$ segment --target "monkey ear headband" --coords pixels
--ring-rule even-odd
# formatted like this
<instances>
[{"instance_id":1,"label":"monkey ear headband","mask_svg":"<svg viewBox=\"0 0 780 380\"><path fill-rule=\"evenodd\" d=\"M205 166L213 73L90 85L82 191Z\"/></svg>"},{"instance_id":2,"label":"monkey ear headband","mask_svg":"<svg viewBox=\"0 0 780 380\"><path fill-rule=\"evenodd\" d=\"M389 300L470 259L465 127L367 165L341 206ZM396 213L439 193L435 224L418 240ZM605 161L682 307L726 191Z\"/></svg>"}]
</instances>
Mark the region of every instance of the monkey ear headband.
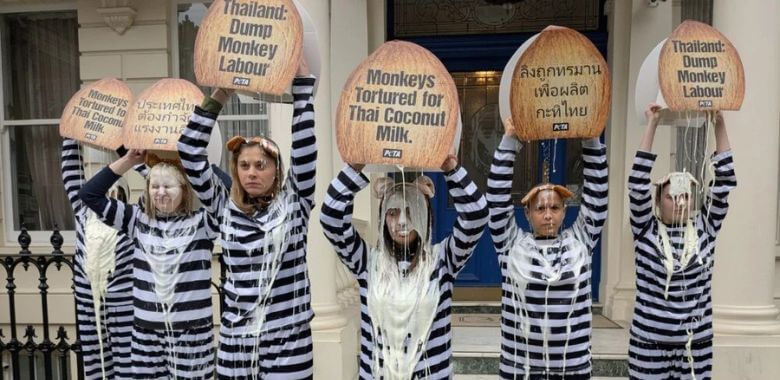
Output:
<instances>
[{"instance_id":1,"label":"monkey ear headband","mask_svg":"<svg viewBox=\"0 0 780 380\"><path fill-rule=\"evenodd\" d=\"M564 201L574 194L569 190L563 186L548 183L546 184L539 185L533 188L522 198L521 203L522 205L527 206L528 204L539 192L549 190L555 191Z\"/></svg>"},{"instance_id":2,"label":"monkey ear headband","mask_svg":"<svg viewBox=\"0 0 780 380\"><path fill-rule=\"evenodd\" d=\"M238 151L240 147L246 144L256 143L268 154L275 159L278 159L279 155L279 150L275 142L269 139L262 137L257 137L247 138L240 136L235 136L226 143L226 147L229 151L234 152Z\"/></svg>"}]
</instances>

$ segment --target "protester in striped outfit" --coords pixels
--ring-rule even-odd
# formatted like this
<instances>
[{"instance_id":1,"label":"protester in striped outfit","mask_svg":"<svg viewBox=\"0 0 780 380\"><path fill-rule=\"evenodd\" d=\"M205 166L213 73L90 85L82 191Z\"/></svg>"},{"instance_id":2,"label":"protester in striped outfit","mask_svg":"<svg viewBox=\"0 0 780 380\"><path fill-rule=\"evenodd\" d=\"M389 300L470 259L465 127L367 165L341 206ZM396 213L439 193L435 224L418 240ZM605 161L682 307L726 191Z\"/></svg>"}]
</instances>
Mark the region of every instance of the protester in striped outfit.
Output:
<instances>
[{"instance_id":1,"label":"protester in striped outfit","mask_svg":"<svg viewBox=\"0 0 780 380\"><path fill-rule=\"evenodd\" d=\"M77 196L85 181L83 162L80 147L76 141L69 139L63 139L61 164L63 183L74 213L76 230L74 269L74 291L77 315L78 334L82 349L85 379L132 379L130 354L133 319L132 288L132 241L124 234L115 234L108 242L110 246L106 256L106 266L93 261L102 259L98 252L88 252L87 248L94 247L84 242L101 238L100 228L92 228L94 215ZM125 201L130 193L125 180L121 179L108 191L112 197Z\"/></svg>"},{"instance_id":2,"label":"protester in striped outfit","mask_svg":"<svg viewBox=\"0 0 780 380\"><path fill-rule=\"evenodd\" d=\"M375 247L369 247L352 226L352 212L355 193L368 186L368 178L361 172L363 165L352 164L345 167L331 183L322 207L321 222L325 235L333 245L340 259L357 278L360 290L361 310L361 345L359 379L447 379L452 377L451 318L452 293L454 280L473 252L487 222L486 201L463 167L459 166L454 156L448 156L442 167L458 216L453 233L440 243L432 245L431 241L433 182L426 176L419 177L412 183L397 183L386 177L375 180L373 187L374 195L380 199L379 241Z\"/></svg>"},{"instance_id":3,"label":"protester in striped outfit","mask_svg":"<svg viewBox=\"0 0 780 380\"><path fill-rule=\"evenodd\" d=\"M629 370L632 379L710 379L712 366L712 324L711 281L716 237L728 210L728 195L736 185L732 154L724 122L720 112L715 113L715 129L716 151L711 160L714 170L714 180L696 213L697 195L704 195L704 191L689 173L671 173L656 183L655 201L651 195L650 175L656 156L651 150L659 117L660 106L651 103L645 111L648 125L635 158L628 182L630 206L630 219L635 251L637 287L629 350Z\"/></svg>"},{"instance_id":4,"label":"protester in striped outfit","mask_svg":"<svg viewBox=\"0 0 780 380\"><path fill-rule=\"evenodd\" d=\"M314 127L313 92L315 80L304 63L299 68L292 85L293 104L291 166L285 181L278 145L266 137L234 137L226 144L231 156L232 190L223 186L210 169L205 149L219 111L229 98L231 90L218 89L197 108L180 139L178 147L189 179L202 203L218 220L224 262L229 272L224 288L225 304L221 319L219 346L217 357L217 376L221 379L308 379L313 377L313 350L310 322L313 317L310 301L310 288L306 260L306 241L309 217L313 207L314 197L316 149Z\"/></svg>"},{"instance_id":5,"label":"protester in striped outfit","mask_svg":"<svg viewBox=\"0 0 780 380\"><path fill-rule=\"evenodd\" d=\"M596 138L583 140L584 182L579 215L572 226L561 231L566 207L564 201L573 194L561 185L543 184L535 187L520 201L533 232L522 231L515 221L515 207L511 199L514 160L522 145L514 136L513 129L509 128L495 152L488 180L487 198L490 214L489 227L498 256L502 277L502 305L500 378L505 379L589 379L591 371L590 337L591 333L591 253L599 238L607 213L607 178L606 147Z\"/></svg>"},{"instance_id":6,"label":"protester in striped outfit","mask_svg":"<svg viewBox=\"0 0 780 380\"><path fill-rule=\"evenodd\" d=\"M211 291L211 255L218 226L204 208L192 211L192 191L178 160L161 160L140 150L130 150L127 154L96 174L79 192L80 199L107 224L127 235L134 242L133 263L134 326L132 338L132 378L141 379L179 378L186 379L207 379L213 377L214 368ZM145 157L150 168L143 207L108 198L104 194L125 172L135 165L143 162Z\"/></svg>"}]
</instances>

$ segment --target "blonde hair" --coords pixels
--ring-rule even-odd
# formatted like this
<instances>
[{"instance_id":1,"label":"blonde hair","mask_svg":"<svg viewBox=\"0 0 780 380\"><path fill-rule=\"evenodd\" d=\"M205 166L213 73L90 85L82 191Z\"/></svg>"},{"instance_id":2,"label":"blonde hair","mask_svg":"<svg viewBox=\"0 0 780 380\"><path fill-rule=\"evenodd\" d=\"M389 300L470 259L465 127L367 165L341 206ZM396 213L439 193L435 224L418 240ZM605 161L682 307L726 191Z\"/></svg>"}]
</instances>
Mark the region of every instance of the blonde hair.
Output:
<instances>
[{"instance_id":1,"label":"blonde hair","mask_svg":"<svg viewBox=\"0 0 780 380\"><path fill-rule=\"evenodd\" d=\"M179 182L182 187L182 201L174 212L176 214L190 215L193 211L193 190L182 169L177 165L164 161L158 163L151 168L146 178L146 187L144 191L144 207L148 216L153 219L157 218L157 210L154 206L149 189L152 174L167 169L171 169L172 176Z\"/></svg>"},{"instance_id":2,"label":"blonde hair","mask_svg":"<svg viewBox=\"0 0 780 380\"><path fill-rule=\"evenodd\" d=\"M260 142L250 140L233 147L230 163L230 174L232 178L232 183L230 194L231 198L238 208L247 214L252 214L255 210L257 205L265 207L272 202L274 198L280 194L282 189L283 169L282 161ZM263 197L253 198L249 196L241 184L238 174L238 159L242 151L247 148L256 146L267 154L274 162L276 166L274 181L271 188L271 194ZM275 142L265 137L264 140L270 142L278 153L278 147Z\"/></svg>"}]
</instances>

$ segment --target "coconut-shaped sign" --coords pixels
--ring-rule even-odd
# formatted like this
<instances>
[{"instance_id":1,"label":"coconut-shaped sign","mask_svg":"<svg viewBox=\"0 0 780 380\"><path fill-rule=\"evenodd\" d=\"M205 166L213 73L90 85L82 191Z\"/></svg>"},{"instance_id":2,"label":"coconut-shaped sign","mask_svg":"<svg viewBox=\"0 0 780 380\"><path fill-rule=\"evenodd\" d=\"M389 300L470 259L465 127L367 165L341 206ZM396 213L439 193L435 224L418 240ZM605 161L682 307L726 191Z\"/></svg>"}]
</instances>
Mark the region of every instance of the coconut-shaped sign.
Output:
<instances>
[{"instance_id":1,"label":"coconut-shaped sign","mask_svg":"<svg viewBox=\"0 0 780 380\"><path fill-rule=\"evenodd\" d=\"M59 128L61 136L74 139L95 146L114 150L121 146L123 132L122 125L133 97L132 92L124 82L113 78L105 78L86 86L76 92L66 105L61 116Z\"/></svg>"},{"instance_id":2,"label":"coconut-shaped sign","mask_svg":"<svg viewBox=\"0 0 780 380\"><path fill-rule=\"evenodd\" d=\"M194 68L197 81L200 85L235 89L277 95L281 95L289 85L298 67L302 52L303 28L300 16L292 0L216 0L210 6L197 34L194 53Z\"/></svg>"},{"instance_id":3,"label":"coconut-shaped sign","mask_svg":"<svg viewBox=\"0 0 780 380\"><path fill-rule=\"evenodd\" d=\"M133 103L124 121L124 145L128 148L165 151L176 151L179 138L187 124L195 106L201 104L204 96L198 87L186 80L166 78L158 81L140 93Z\"/></svg>"},{"instance_id":4,"label":"coconut-shaped sign","mask_svg":"<svg viewBox=\"0 0 780 380\"><path fill-rule=\"evenodd\" d=\"M439 168L446 157L452 150L458 127L459 106L456 88L453 79L440 61L429 51L413 43L400 41L391 41L385 43L358 66L349 77L343 89L336 115L336 132L338 147L343 160L350 163L393 165L416 168L434 169Z\"/></svg>"},{"instance_id":5,"label":"coconut-shaped sign","mask_svg":"<svg viewBox=\"0 0 780 380\"><path fill-rule=\"evenodd\" d=\"M583 138L596 137L603 131L610 108L611 92L611 82L607 65L602 55L586 37L574 30L558 26L548 26L528 43L523 45L512 74L511 86L509 92L509 105L512 123L516 134L520 140L533 140L563 138Z\"/></svg>"},{"instance_id":6,"label":"coconut-shaped sign","mask_svg":"<svg viewBox=\"0 0 780 380\"><path fill-rule=\"evenodd\" d=\"M658 67L658 79L663 97L669 109L673 111L694 110L738 110L741 106L744 96L745 87L743 66L737 51L728 39L711 26L697 21L686 20L678 26L664 44L660 52Z\"/></svg>"}]
</instances>

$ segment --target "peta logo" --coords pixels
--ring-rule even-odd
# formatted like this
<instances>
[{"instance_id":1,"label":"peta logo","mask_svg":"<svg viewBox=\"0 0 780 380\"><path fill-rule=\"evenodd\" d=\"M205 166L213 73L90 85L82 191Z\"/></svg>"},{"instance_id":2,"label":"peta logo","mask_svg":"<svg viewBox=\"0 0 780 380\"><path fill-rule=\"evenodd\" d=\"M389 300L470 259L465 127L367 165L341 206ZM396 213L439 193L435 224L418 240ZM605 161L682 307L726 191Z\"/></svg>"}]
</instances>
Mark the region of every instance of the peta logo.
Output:
<instances>
[{"instance_id":1,"label":"peta logo","mask_svg":"<svg viewBox=\"0 0 780 380\"><path fill-rule=\"evenodd\" d=\"M241 77L234 77L233 80L233 84L236 85L243 86L247 86L250 84L250 80L249 78Z\"/></svg>"},{"instance_id":2,"label":"peta logo","mask_svg":"<svg viewBox=\"0 0 780 380\"><path fill-rule=\"evenodd\" d=\"M85 134L85 136L86 140L95 141L97 139L97 135L90 133Z\"/></svg>"},{"instance_id":3,"label":"peta logo","mask_svg":"<svg viewBox=\"0 0 780 380\"><path fill-rule=\"evenodd\" d=\"M394 149L384 149L383 152L383 157L386 158L396 158L400 159L402 156L402 150Z\"/></svg>"},{"instance_id":4,"label":"peta logo","mask_svg":"<svg viewBox=\"0 0 780 380\"><path fill-rule=\"evenodd\" d=\"M568 131L569 129L569 124L567 123L554 123L552 128L553 132Z\"/></svg>"},{"instance_id":5,"label":"peta logo","mask_svg":"<svg viewBox=\"0 0 780 380\"><path fill-rule=\"evenodd\" d=\"M153 142L155 144L166 144L168 141L168 139L164 138L155 138Z\"/></svg>"},{"instance_id":6,"label":"peta logo","mask_svg":"<svg viewBox=\"0 0 780 380\"><path fill-rule=\"evenodd\" d=\"M698 102L698 106L704 108L711 108L713 105L712 100L699 100Z\"/></svg>"}]
</instances>

